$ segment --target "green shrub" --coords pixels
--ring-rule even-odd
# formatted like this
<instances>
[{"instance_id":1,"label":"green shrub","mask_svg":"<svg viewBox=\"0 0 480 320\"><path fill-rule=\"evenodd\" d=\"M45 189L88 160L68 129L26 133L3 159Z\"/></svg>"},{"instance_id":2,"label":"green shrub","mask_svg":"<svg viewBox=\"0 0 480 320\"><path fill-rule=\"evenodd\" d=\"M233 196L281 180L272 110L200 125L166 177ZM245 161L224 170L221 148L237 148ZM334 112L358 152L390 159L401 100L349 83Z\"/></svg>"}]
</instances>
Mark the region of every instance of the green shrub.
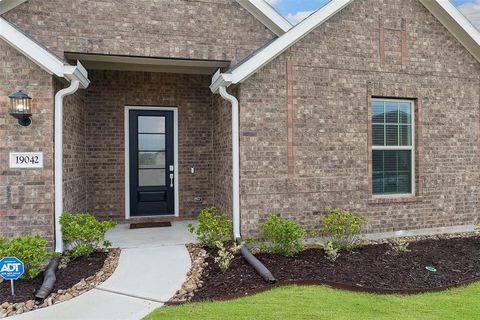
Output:
<instances>
[{"instance_id":1,"label":"green shrub","mask_svg":"<svg viewBox=\"0 0 480 320\"><path fill-rule=\"evenodd\" d=\"M72 213L63 213L60 219L61 227L63 235L63 240L67 250L67 254L73 257L88 256L102 245L106 247L112 246L110 242L105 240L105 235L108 229L113 227L117 224L112 221L106 221L100 222L92 215L88 213L70 214Z\"/></svg>"},{"instance_id":2,"label":"green shrub","mask_svg":"<svg viewBox=\"0 0 480 320\"><path fill-rule=\"evenodd\" d=\"M331 239L333 247L343 250L351 250L353 249L358 238L359 233L366 219L362 216L345 210L337 209L332 209L326 208L327 215L323 221L323 226L319 229L328 235Z\"/></svg>"},{"instance_id":3,"label":"green shrub","mask_svg":"<svg viewBox=\"0 0 480 320\"><path fill-rule=\"evenodd\" d=\"M232 221L224 214L219 214L217 209L213 207L202 209L197 218L198 224L196 228L191 224L188 225L189 231L197 237L201 245L213 248L218 241L224 242L232 239Z\"/></svg>"},{"instance_id":4,"label":"green shrub","mask_svg":"<svg viewBox=\"0 0 480 320\"><path fill-rule=\"evenodd\" d=\"M37 235L30 235L28 236L21 236L13 238L8 241L0 237L0 258L7 257L16 257L24 263L25 272L22 276L22 279L30 280L35 278L42 270L42 266L50 256L54 255L47 250L47 241Z\"/></svg>"},{"instance_id":5,"label":"green shrub","mask_svg":"<svg viewBox=\"0 0 480 320\"><path fill-rule=\"evenodd\" d=\"M260 225L260 229L264 243L263 243L262 247L268 251L288 257L291 257L300 251L302 251L304 247L301 240L306 237L306 231L298 224L290 220L282 219L275 215L271 215L269 219Z\"/></svg>"}]
</instances>

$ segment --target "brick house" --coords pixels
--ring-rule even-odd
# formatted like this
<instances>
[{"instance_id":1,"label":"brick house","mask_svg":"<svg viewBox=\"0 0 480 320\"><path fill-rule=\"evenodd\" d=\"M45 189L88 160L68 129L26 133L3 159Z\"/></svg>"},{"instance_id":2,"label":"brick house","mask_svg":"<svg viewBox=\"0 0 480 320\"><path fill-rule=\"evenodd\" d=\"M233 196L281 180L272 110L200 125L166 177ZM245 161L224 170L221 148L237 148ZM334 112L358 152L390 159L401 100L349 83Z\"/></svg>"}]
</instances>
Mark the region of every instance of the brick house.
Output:
<instances>
[{"instance_id":1,"label":"brick house","mask_svg":"<svg viewBox=\"0 0 480 320\"><path fill-rule=\"evenodd\" d=\"M101 218L112 218L120 222L192 219L202 207L213 205L233 215L235 236L255 234L259 221L274 213L293 219L310 229L320 222L325 207L340 207L367 215L366 233L461 230L469 230L478 222L480 193L480 33L446 0L334 0L296 26L291 25L262 0L160 0L113 1L83 0L67 3L58 0L0 1L0 235L8 237L20 234L39 233L62 251L58 221L60 213L89 211ZM30 126L21 126L10 114L8 95L21 89L31 97L32 117Z\"/></svg>"}]
</instances>

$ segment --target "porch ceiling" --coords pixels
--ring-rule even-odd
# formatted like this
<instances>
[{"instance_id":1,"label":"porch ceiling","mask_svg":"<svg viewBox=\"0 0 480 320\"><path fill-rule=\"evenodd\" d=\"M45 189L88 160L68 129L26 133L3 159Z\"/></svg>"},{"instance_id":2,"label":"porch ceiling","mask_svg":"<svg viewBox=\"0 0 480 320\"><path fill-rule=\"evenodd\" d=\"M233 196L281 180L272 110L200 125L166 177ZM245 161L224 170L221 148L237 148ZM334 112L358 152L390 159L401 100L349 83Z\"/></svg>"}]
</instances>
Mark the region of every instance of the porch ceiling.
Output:
<instances>
[{"instance_id":1,"label":"porch ceiling","mask_svg":"<svg viewBox=\"0 0 480 320\"><path fill-rule=\"evenodd\" d=\"M225 68L230 65L230 61L216 60L203 60L181 59L145 57L97 54L92 54L68 52L64 54L66 59L79 60L87 69L94 70L106 70L129 71L160 72L170 73L199 74L212 75L220 68Z\"/></svg>"}]
</instances>

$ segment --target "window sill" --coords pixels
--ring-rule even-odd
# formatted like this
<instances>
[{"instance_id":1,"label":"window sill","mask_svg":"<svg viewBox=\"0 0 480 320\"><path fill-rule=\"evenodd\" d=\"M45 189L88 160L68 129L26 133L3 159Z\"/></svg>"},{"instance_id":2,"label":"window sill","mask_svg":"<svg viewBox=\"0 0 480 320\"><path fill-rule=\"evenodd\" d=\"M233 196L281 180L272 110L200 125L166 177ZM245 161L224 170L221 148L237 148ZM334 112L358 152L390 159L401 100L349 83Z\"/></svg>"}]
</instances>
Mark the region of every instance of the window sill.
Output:
<instances>
[{"instance_id":1,"label":"window sill","mask_svg":"<svg viewBox=\"0 0 480 320\"><path fill-rule=\"evenodd\" d=\"M367 201L368 204L385 204L404 203L420 202L422 201L422 197L420 196L408 195L407 196L391 197L370 197Z\"/></svg>"}]
</instances>

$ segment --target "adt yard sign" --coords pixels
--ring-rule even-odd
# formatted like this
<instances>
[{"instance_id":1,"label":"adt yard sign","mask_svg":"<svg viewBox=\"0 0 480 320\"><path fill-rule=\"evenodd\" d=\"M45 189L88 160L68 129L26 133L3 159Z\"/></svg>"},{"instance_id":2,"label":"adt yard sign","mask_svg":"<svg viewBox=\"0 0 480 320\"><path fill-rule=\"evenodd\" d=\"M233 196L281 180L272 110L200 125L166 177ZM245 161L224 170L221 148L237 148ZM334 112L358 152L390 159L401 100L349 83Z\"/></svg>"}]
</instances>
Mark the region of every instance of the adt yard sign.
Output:
<instances>
[{"instance_id":1,"label":"adt yard sign","mask_svg":"<svg viewBox=\"0 0 480 320\"><path fill-rule=\"evenodd\" d=\"M15 295L14 290L14 286L13 281L18 279L24 272L24 265L18 258L14 257L5 257L0 260L0 275L3 279L11 281L11 285L12 295L13 297Z\"/></svg>"},{"instance_id":2,"label":"adt yard sign","mask_svg":"<svg viewBox=\"0 0 480 320\"><path fill-rule=\"evenodd\" d=\"M24 272L24 265L18 258L14 257L6 257L0 260L0 276L6 280L17 280Z\"/></svg>"}]
</instances>

